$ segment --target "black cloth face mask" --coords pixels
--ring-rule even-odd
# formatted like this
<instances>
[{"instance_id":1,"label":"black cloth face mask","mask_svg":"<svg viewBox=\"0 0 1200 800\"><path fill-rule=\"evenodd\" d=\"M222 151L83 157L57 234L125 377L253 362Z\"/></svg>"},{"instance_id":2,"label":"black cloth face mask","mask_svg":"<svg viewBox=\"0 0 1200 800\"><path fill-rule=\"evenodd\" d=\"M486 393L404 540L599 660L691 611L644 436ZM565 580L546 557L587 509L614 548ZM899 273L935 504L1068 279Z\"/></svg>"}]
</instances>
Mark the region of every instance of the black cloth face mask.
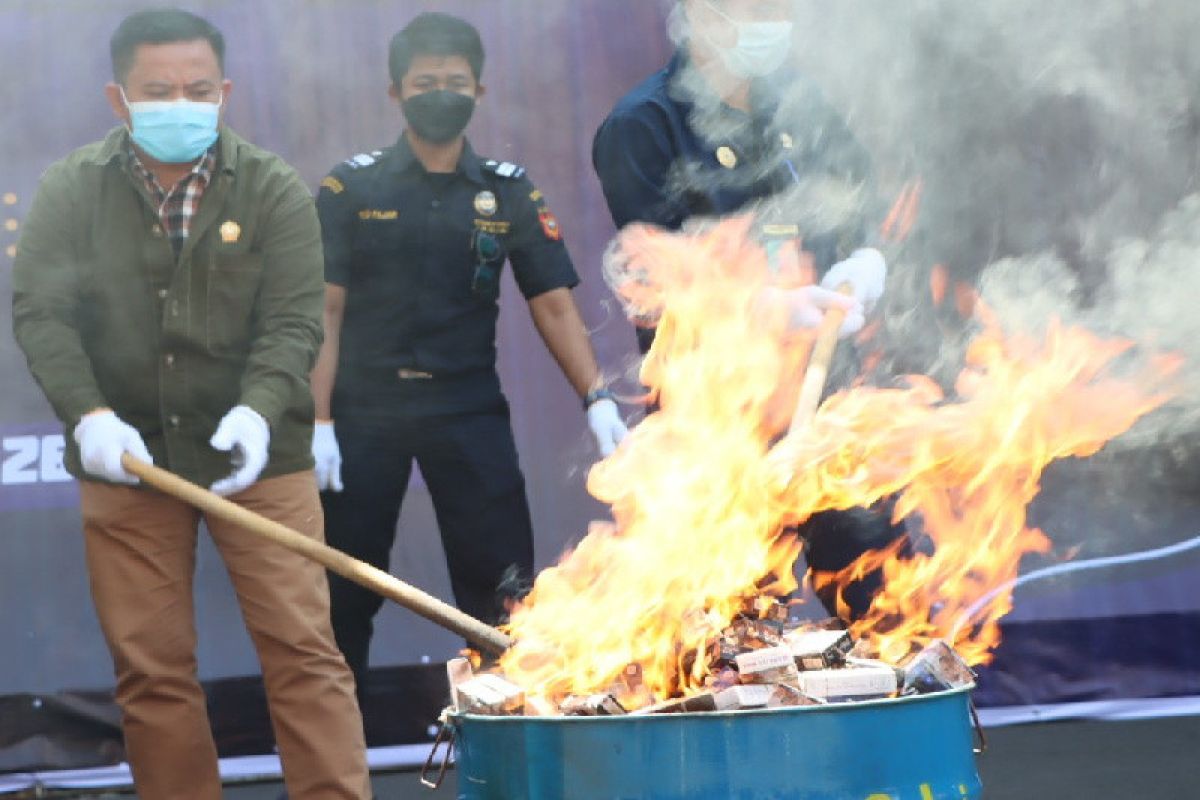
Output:
<instances>
[{"instance_id":1,"label":"black cloth face mask","mask_svg":"<svg viewBox=\"0 0 1200 800\"><path fill-rule=\"evenodd\" d=\"M444 144L450 142L463 132L472 117L476 101L474 97L449 90L434 90L412 96L402 102L402 110L414 133L422 139L437 144Z\"/></svg>"}]
</instances>

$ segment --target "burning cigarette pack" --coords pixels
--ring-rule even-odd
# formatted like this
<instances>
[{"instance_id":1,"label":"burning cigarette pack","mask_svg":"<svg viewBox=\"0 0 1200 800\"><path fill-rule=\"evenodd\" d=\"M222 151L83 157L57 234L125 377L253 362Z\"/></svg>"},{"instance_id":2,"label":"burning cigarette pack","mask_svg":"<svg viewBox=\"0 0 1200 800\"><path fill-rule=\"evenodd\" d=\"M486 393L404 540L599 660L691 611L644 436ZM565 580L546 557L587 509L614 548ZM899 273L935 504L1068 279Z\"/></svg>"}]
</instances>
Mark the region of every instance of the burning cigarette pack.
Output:
<instances>
[{"instance_id":1,"label":"burning cigarette pack","mask_svg":"<svg viewBox=\"0 0 1200 800\"><path fill-rule=\"evenodd\" d=\"M774 687L766 684L757 684L753 685L741 685L732 687L719 692L715 696L716 710L721 711L735 710L766 707L770 699Z\"/></svg>"},{"instance_id":2,"label":"burning cigarette pack","mask_svg":"<svg viewBox=\"0 0 1200 800\"><path fill-rule=\"evenodd\" d=\"M736 656L744 650L739 647L737 642L731 638L722 636L722 638L718 639L713 649L713 661L716 667L730 669L735 663Z\"/></svg>"},{"instance_id":3,"label":"burning cigarette pack","mask_svg":"<svg viewBox=\"0 0 1200 800\"><path fill-rule=\"evenodd\" d=\"M799 674L790 649L784 646L755 650L739 654L735 660L743 684L771 684L786 683L796 686Z\"/></svg>"},{"instance_id":4,"label":"burning cigarette pack","mask_svg":"<svg viewBox=\"0 0 1200 800\"><path fill-rule=\"evenodd\" d=\"M834 702L841 700L860 700L887 696L895 693L898 687L896 670L885 665L807 671L798 673L800 689L806 694L813 697Z\"/></svg>"},{"instance_id":5,"label":"burning cigarette pack","mask_svg":"<svg viewBox=\"0 0 1200 800\"><path fill-rule=\"evenodd\" d=\"M771 687L767 704L767 708L791 707L821 705L825 702L805 693L800 689L786 684L778 684Z\"/></svg>"},{"instance_id":6,"label":"burning cigarette pack","mask_svg":"<svg viewBox=\"0 0 1200 800\"><path fill-rule=\"evenodd\" d=\"M757 622L760 628L770 632L777 637L781 637L801 624L798 620L793 619L791 605L772 598L761 598L754 604L754 609L758 614Z\"/></svg>"},{"instance_id":7,"label":"burning cigarette pack","mask_svg":"<svg viewBox=\"0 0 1200 800\"><path fill-rule=\"evenodd\" d=\"M822 704L820 700L809 696L796 687L785 684L750 684L732 687L716 694L715 699L716 709L720 711L807 706Z\"/></svg>"},{"instance_id":8,"label":"burning cigarette pack","mask_svg":"<svg viewBox=\"0 0 1200 800\"><path fill-rule=\"evenodd\" d=\"M649 689L645 684L641 668L638 664L630 664L625 667L618 679L609 687L607 692L624 708L637 708L653 702L653 697Z\"/></svg>"},{"instance_id":9,"label":"burning cigarette pack","mask_svg":"<svg viewBox=\"0 0 1200 800\"><path fill-rule=\"evenodd\" d=\"M924 694L969 686L974 683L975 675L954 649L943 640L936 640L928 645L911 660L903 669L902 695Z\"/></svg>"},{"instance_id":10,"label":"burning cigarette pack","mask_svg":"<svg viewBox=\"0 0 1200 800\"><path fill-rule=\"evenodd\" d=\"M710 712L717 710L715 696L712 692L704 692L699 694L686 697L675 698L632 711L631 716L674 713Z\"/></svg>"},{"instance_id":11,"label":"burning cigarette pack","mask_svg":"<svg viewBox=\"0 0 1200 800\"><path fill-rule=\"evenodd\" d=\"M736 670L728 667L708 676L705 678L705 686L711 691L718 692L740 684L740 676Z\"/></svg>"},{"instance_id":12,"label":"burning cigarette pack","mask_svg":"<svg viewBox=\"0 0 1200 800\"><path fill-rule=\"evenodd\" d=\"M456 657L446 662L447 675L451 693L451 700L453 707L457 710L462 710L462 702L459 695L458 688L461 684L465 683L474 677L474 672L470 660L464 657Z\"/></svg>"},{"instance_id":13,"label":"burning cigarette pack","mask_svg":"<svg viewBox=\"0 0 1200 800\"><path fill-rule=\"evenodd\" d=\"M782 642L781 627L778 623L768 620L739 617L723 632L723 638L725 642L734 645L738 650L755 649L779 646Z\"/></svg>"},{"instance_id":14,"label":"burning cigarette pack","mask_svg":"<svg viewBox=\"0 0 1200 800\"><path fill-rule=\"evenodd\" d=\"M856 642L851 650L847 655L847 659L853 658L866 659L874 659L879 655L869 639L861 639Z\"/></svg>"},{"instance_id":15,"label":"burning cigarette pack","mask_svg":"<svg viewBox=\"0 0 1200 800\"><path fill-rule=\"evenodd\" d=\"M806 622L804 625L804 630L814 630L841 631L846 629L846 623L840 618L835 616Z\"/></svg>"},{"instance_id":16,"label":"burning cigarette pack","mask_svg":"<svg viewBox=\"0 0 1200 800\"><path fill-rule=\"evenodd\" d=\"M840 666L844 663L847 655L853 647L853 643L848 632L835 630L806 630L792 632L785 637L785 641L798 667L803 670L817 670Z\"/></svg>"},{"instance_id":17,"label":"burning cigarette pack","mask_svg":"<svg viewBox=\"0 0 1200 800\"><path fill-rule=\"evenodd\" d=\"M569 716L617 716L626 714L626 710L610 693L592 695L588 697L570 696L561 703L559 709L562 714Z\"/></svg>"},{"instance_id":18,"label":"burning cigarette pack","mask_svg":"<svg viewBox=\"0 0 1200 800\"><path fill-rule=\"evenodd\" d=\"M872 658L859 657L863 653L875 654L867 639L854 643L847 631L837 626L807 623L783 635L778 646L762 647L760 634L766 632L761 620L740 618L715 640L721 646L707 648L709 670L703 677L703 690L659 701L647 685L640 664L628 664L606 687L592 694L572 695L560 700L538 695L526 696L522 687L495 673L476 674L468 658L454 658L446 663L454 711L495 716L518 715L549 716L608 716L733 711L819 705L946 691L972 685L976 676L947 642L936 639L901 667ZM745 641L730 640L735 631L747 636Z\"/></svg>"},{"instance_id":19,"label":"burning cigarette pack","mask_svg":"<svg viewBox=\"0 0 1200 800\"><path fill-rule=\"evenodd\" d=\"M786 624L789 618L790 613L789 606L776 598L772 598L764 596L760 596L754 601L753 606L762 619L769 620L775 623L782 624Z\"/></svg>"},{"instance_id":20,"label":"burning cigarette pack","mask_svg":"<svg viewBox=\"0 0 1200 800\"><path fill-rule=\"evenodd\" d=\"M486 715L519 715L523 713L525 702L524 690L494 674L482 674L461 683L456 687L456 711Z\"/></svg>"}]
</instances>

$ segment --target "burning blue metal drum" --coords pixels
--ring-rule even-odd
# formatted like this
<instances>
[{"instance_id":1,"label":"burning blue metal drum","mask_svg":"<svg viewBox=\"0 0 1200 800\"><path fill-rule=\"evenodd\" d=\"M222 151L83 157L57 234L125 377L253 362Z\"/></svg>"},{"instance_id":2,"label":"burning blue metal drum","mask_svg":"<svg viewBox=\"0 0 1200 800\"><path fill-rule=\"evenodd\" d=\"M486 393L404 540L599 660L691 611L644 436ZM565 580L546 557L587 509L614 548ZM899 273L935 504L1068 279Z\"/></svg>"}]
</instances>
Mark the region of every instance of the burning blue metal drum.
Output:
<instances>
[{"instance_id":1,"label":"burning blue metal drum","mask_svg":"<svg viewBox=\"0 0 1200 800\"><path fill-rule=\"evenodd\" d=\"M934 694L852 703L764 710L601 717L503 717L456 714L449 717L456 736L458 797L462 800L866 800L958 800L981 797L981 784L975 766L969 687Z\"/></svg>"}]
</instances>

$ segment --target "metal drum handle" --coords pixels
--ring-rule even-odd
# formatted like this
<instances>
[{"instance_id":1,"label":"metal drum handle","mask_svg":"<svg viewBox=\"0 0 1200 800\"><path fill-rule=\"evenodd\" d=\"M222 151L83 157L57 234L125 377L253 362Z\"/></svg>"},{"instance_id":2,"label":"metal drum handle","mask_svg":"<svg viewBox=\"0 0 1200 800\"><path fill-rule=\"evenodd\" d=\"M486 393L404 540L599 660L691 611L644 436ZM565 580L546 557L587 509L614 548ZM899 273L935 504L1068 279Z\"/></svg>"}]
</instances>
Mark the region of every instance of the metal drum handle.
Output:
<instances>
[{"instance_id":1,"label":"metal drum handle","mask_svg":"<svg viewBox=\"0 0 1200 800\"><path fill-rule=\"evenodd\" d=\"M419 777L421 784L430 789L438 789L444 779L453 750L456 734L454 727L450 725L444 715L440 721L441 725ZM429 775L439 747L444 744L445 749L435 777L431 779Z\"/></svg>"},{"instance_id":2,"label":"metal drum handle","mask_svg":"<svg viewBox=\"0 0 1200 800\"><path fill-rule=\"evenodd\" d=\"M975 705L972 698L968 701L974 735L977 740L977 744L973 749L974 754L982 754L987 751L988 746L987 741L982 724Z\"/></svg>"}]
</instances>

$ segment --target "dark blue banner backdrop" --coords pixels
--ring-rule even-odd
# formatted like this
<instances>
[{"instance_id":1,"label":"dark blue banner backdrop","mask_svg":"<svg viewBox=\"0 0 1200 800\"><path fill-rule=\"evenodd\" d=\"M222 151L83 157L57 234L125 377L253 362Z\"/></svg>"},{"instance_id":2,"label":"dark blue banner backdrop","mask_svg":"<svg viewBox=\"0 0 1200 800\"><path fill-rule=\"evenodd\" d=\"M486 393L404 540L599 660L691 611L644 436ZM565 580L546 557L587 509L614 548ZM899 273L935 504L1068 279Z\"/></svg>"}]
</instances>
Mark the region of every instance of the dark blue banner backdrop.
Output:
<instances>
[{"instance_id":1,"label":"dark blue banner backdrop","mask_svg":"<svg viewBox=\"0 0 1200 800\"><path fill-rule=\"evenodd\" d=\"M460 13L479 25L488 51L487 95L469 132L479 152L524 164L555 210L584 283L576 293L606 370L628 382L634 341L600 276L600 257L613 232L590 162L591 135L615 100L669 57L660 3L649 0L488 0L419 3L411 0L214 0L180 4L210 17L228 36L227 73L234 83L226 120L244 136L285 156L314 188L326 171L344 158L390 144L401 130L400 115L387 96L386 47L389 37L415 13L426 8ZM11 264L21 221L44 167L76 147L99 138L115 123L101 90L109 75L107 38L123 15L147 4L122 0L0 0L0 315L0 695L108 688L112 673L88 600L75 487L61 468L62 432L32 381L10 335ZM1195 458L1189 445L1155 443L1052 469L1033 515L1062 553L1074 553L1078 567L1053 571L1018 588L996 663L983 671L978 699L1000 718L1025 718L1067 702L1078 713L1181 711L1200 690L1200 553L1181 544L1200 533ZM952 127L968 139L987 121L952 107L976 90L1004 100L986 80L958 85L955 96L931 93L927 84L887 60L898 53L963 74L931 38L857 34L844 17L812 51L868 60L879 80L870 97L830 73L830 95L857 124L875 155L885 193L921 175L927 204L908 254L916 273L940 259L967 280L991 257L1015 254L978 239L990 215L1010 213L981 201L958 203L972 160L953 161L886 112L910 89L916 99L904 108L935 123L947 149ZM501 365L534 511L539 565L550 564L604 512L582 486L593 452L577 402L539 341L517 292L508 284L500 323ZM218 558L203 544L197 578L201 674L206 680L253 674L257 667ZM417 482L403 516L392 572L442 598L450 595L429 499ZM454 636L391 606L379 621L375 665L442 661L460 645ZM1007 119L971 142L982 151L1028 136L1028 128ZM1068 153L1078 141L1077 128L1051 126L1038 134ZM1172 207L1195 185L1189 178L1162 184L1160 210ZM1028 186L1029 197L1045 198L1074 185L1042 178ZM1043 168L1057 170L1053 149L1041 148ZM1127 234L1150 236L1156 215ZM1115 14L1113 27L1142 13L1130 9ZM1060 563L1050 559L1026 565L1027 573ZM1013 245L1017 255L1043 246L1034 242ZM880 47L874 54L852 49L854 41ZM1179 151L1196 153L1194 129ZM1172 161L1171 175L1195 165L1190 161ZM1131 176L1156 164L1126 163ZM1018 119L1037 103L1013 105Z\"/></svg>"}]
</instances>

